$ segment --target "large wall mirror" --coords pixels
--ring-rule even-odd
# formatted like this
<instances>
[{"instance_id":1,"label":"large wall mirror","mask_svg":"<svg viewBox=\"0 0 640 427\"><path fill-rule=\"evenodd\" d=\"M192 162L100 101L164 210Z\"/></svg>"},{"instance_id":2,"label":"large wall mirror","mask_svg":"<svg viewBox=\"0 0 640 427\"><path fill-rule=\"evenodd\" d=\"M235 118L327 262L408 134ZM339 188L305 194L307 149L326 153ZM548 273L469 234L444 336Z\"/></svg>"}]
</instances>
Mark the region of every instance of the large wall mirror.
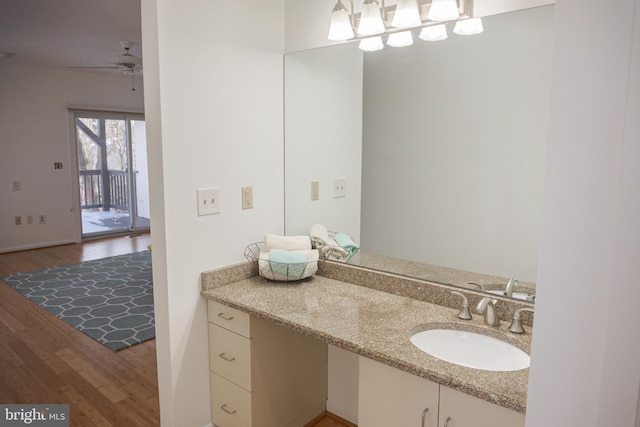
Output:
<instances>
[{"instance_id":1,"label":"large wall mirror","mask_svg":"<svg viewBox=\"0 0 640 427\"><path fill-rule=\"evenodd\" d=\"M535 288L540 229L550 87L554 5L483 17L484 33L473 36L461 36L451 33L445 41L425 42L415 36L413 46L363 53L354 42L290 54L285 57L285 233L308 234L312 224L323 224L330 230L347 233L360 243L361 250L351 261L363 266L469 288L469 281L481 282L488 289L514 277L529 288ZM346 181L346 196L335 195L333 187L335 178ZM467 271L469 275L446 280L448 270ZM319 182L320 194L316 201L311 198L311 182Z\"/></svg>"}]
</instances>

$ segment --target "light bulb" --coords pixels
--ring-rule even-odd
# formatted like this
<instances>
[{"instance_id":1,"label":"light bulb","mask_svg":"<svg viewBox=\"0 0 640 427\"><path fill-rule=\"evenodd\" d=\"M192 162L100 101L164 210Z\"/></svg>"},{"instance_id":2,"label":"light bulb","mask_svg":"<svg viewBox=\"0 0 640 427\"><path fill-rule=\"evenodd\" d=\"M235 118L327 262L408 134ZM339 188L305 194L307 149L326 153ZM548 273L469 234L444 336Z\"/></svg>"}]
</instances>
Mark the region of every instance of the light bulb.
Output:
<instances>
[{"instance_id":1,"label":"light bulb","mask_svg":"<svg viewBox=\"0 0 640 427\"><path fill-rule=\"evenodd\" d=\"M444 40L448 37L445 25L441 24L437 25L423 28L419 34L419 38L426 41L437 41Z\"/></svg>"},{"instance_id":2,"label":"light bulb","mask_svg":"<svg viewBox=\"0 0 640 427\"><path fill-rule=\"evenodd\" d=\"M417 2L416 0L398 0L395 11L393 20L391 26L398 28L409 28L418 26L422 24Z\"/></svg>"},{"instance_id":3,"label":"light bulb","mask_svg":"<svg viewBox=\"0 0 640 427\"><path fill-rule=\"evenodd\" d=\"M459 14L456 0L433 0L427 16L429 20L438 22L439 21L446 21L456 19L459 17Z\"/></svg>"},{"instance_id":4,"label":"light bulb","mask_svg":"<svg viewBox=\"0 0 640 427\"><path fill-rule=\"evenodd\" d=\"M394 47L404 47L409 46L413 44L413 39L410 31L402 31L404 32L394 33L390 35L387 41L387 45Z\"/></svg>"},{"instance_id":5,"label":"light bulb","mask_svg":"<svg viewBox=\"0 0 640 427\"><path fill-rule=\"evenodd\" d=\"M364 0L362 7L360 20L357 31L357 34L362 35L375 35L384 33L385 29L381 15L379 6L376 0Z\"/></svg>"},{"instance_id":6,"label":"light bulb","mask_svg":"<svg viewBox=\"0 0 640 427\"><path fill-rule=\"evenodd\" d=\"M480 18L474 18L456 22L453 32L460 35L474 35L479 34L483 32L483 27L482 22Z\"/></svg>"},{"instance_id":7,"label":"light bulb","mask_svg":"<svg viewBox=\"0 0 640 427\"><path fill-rule=\"evenodd\" d=\"M329 30L328 39L334 41L344 41L354 37L354 33L351 24L349 13L345 6L339 0L332 11L330 28Z\"/></svg>"},{"instance_id":8,"label":"light bulb","mask_svg":"<svg viewBox=\"0 0 640 427\"><path fill-rule=\"evenodd\" d=\"M359 44L359 49L366 51L377 51L383 49L384 47L381 36L367 38L361 40Z\"/></svg>"}]
</instances>

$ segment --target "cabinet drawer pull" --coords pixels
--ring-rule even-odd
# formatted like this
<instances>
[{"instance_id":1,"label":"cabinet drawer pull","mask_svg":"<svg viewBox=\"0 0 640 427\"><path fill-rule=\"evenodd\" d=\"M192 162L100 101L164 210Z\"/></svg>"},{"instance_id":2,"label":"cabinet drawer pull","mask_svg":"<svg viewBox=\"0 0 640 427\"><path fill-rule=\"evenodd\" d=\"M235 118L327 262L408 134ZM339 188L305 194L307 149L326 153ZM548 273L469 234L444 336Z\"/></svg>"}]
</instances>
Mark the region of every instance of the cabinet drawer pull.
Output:
<instances>
[{"instance_id":1,"label":"cabinet drawer pull","mask_svg":"<svg viewBox=\"0 0 640 427\"><path fill-rule=\"evenodd\" d=\"M232 415L236 413L236 410L234 409L231 410L227 409L227 405L225 404L224 403L221 407L222 410L227 413L227 414Z\"/></svg>"},{"instance_id":2,"label":"cabinet drawer pull","mask_svg":"<svg viewBox=\"0 0 640 427\"><path fill-rule=\"evenodd\" d=\"M427 413L429 410L428 406L427 408L425 408L422 414L422 422L421 427L425 427L425 421Z\"/></svg>"},{"instance_id":3,"label":"cabinet drawer pull","mask_svg":"<svg viewBox=\"0 0 640 427\"><path fill-rule=\"evenodd\" d=\"M220 356L219 357L228 362L232 362L236 360L235 357L231 356L232 357L227 356L226 353L222 353L218 355Z\"/></svg>"},{"instance_id":4,"label":"cabinet drawer pull","mask_svg":"<svg viewBox=\"0 0 640 427\"><path fill-rule=\"evenodd\" d=\"M451 421L451 417L447 417L447 418L444 423L444 426L442 427L448 427L449 422Z\"/></svg>"},{"instance_id":5,"label":"cabinet drawer pull","mask_svg":"<svg viewBox=\"0 0 640 427\"><path fill-rule=\"evenodd\" d=\"M234 319L234 317L229 315L225 315L224 312L221 312L216 315L226 321L229 321Z\"/></svg>"}]
</instances>

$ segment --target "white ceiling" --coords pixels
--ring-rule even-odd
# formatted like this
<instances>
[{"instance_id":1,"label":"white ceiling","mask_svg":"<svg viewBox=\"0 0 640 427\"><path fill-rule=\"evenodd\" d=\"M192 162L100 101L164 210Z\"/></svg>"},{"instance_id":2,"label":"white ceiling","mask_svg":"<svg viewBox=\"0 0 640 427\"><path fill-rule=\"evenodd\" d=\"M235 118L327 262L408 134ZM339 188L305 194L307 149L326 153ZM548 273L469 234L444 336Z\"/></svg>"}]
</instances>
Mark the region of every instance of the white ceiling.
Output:
<instances>
[{"instance_id":1,"label":"white ceiling","mask_svg":"<svg viewBox=\"0 0 640 427\"><path fill-rule=\"evenodd\" d=\"M118 55L125 53L119 41L129 41L132 45L130 53L138 57L142 57L141 44L141 23L140 0L0 0L0 52L8 52L15 55L9 58L0 58L0 61L26 65L60 68L83 66L107 66L118 61Z\"/></svg>"}]
</instances>

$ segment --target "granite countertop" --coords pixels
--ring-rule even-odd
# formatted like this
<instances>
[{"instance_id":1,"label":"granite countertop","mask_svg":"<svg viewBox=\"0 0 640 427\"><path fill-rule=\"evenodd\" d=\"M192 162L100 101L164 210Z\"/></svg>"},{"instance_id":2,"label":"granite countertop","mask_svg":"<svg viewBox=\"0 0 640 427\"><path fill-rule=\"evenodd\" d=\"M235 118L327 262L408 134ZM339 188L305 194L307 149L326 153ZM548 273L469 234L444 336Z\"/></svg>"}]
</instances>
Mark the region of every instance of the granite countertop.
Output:
<instances>
[{"instance_id":1,"label":"granite countertop","mask_svg":"<svg viewBox=\"0 0 640 427\"><path fill-rule=\"evenodd\" d=\"M257 276L216 287L204 289L202 293L206 297L336 346L482 399L525 414L529 369L510 372L493 372L464 367L438 359L419 350L412 345L408 338L415 332L436 327L454 326L461 329L471 330L482 328L486 334L505 340L530 353L531 335L529 331L521 336L508 332L509 323L503 321L499 329L484 326L482 316L476 315L472 321L462 321L456 317L458 310L422 301L316 275L312 278L299 282L273 282Z\"/></svg>"}]
</instances>

